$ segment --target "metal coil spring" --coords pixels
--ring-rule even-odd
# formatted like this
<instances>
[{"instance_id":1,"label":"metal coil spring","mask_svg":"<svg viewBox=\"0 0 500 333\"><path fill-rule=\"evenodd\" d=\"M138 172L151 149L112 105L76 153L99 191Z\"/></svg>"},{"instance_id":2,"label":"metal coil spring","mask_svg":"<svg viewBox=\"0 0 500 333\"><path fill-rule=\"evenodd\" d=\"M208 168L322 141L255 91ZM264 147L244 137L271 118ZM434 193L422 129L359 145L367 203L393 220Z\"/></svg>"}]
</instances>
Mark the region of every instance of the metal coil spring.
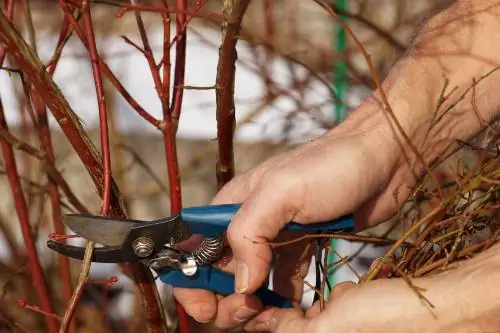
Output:
<instances>
[{"instance_id":1,"label":"metal coil spring","mask_svg":"<svg viewBox=\"0 0 500 333\"><path fill-rule=\"evenodd\" d=\"M192 254L193 257L198 265L201 266L211 263L219 258L222 253L224 244L222 238L221 237L217 238L205 238L200 245Z\"/></svg>"}]
</instances>

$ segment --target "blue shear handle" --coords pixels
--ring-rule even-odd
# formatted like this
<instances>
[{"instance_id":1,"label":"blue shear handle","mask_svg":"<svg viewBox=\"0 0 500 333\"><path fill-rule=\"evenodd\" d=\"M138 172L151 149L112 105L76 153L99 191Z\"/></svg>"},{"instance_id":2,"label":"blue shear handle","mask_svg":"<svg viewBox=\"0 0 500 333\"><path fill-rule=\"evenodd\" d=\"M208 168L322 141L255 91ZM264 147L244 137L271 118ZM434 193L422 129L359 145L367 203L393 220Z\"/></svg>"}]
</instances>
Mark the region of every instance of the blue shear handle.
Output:
<instances>
[{"instance_id":1,"label":"blue shear handle","mask_svg":"<svg viewBox=\"0 0 500 333\"><path fill-rule=\"evenodd\" d=\"M221 233L225 232L229 224L242 205L239 204L227 204L223 205L213 205L182 208L180 215L181 219L189 226L191 233L196 234L201 234L207 237L218 237ZM288 223L284 229L289 230L318 232L352 231L354 228L354 217L350 214L337 219L320 223L308 224L300 224L293 222Z\"/></svg>"},{"instance_id":2,"label":"blue shear handle","mask_svg":"<svg viewBox=\"0 0 500 333\"><path fill-rule=\"evenodd\" d=\"M200 266L197 273L194 277L189 277L183 274L182 271L176 270L169 271L160 276L160 280L164 283L176 287L200 289L209 290L219 295L226 296L233 294L235 289L234 282L234 276L211 266ZM293 306L291 301L272 291L266 288L262 287L256 291L255 294L260 300L263 306L269 306L281 308L292 308Z\"/></svg>"}]
</instances>

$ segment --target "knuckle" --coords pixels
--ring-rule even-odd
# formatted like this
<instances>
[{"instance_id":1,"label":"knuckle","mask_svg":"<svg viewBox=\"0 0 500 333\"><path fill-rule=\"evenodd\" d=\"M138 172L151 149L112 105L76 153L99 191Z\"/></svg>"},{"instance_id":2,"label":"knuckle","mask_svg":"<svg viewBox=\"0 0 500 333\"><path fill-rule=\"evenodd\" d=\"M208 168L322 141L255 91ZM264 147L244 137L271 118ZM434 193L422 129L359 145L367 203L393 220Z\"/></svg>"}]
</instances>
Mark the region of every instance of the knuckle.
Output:
<instances>
[{"instance_id":1,"label":"knuckle","mask_svg":"<svg viewBox=\"0 0 500 333\"><path fill-rule=\"evenodd\" d=\"M216 313L216 307L212 304L204 302L192 302L191 304L187 304L184 306L186 311L192 317L197 321L202 323L206 323L210 321L215 317Z\"/></svg>"},{"instance_id":2,"label":"knuckle","mask_svg":"<svg viewBox=\"0 0 500 333\"><path fill-rule=\"evenodd\" d=\"M241 227L242 226L239 226L235 223L230 223L227 228L226 231L226 235L228 242L232 245L238 245L237 242L239 242L243 236L244 232Z\"/></svg>"},{"instance_id":3,"label":"knuckle","mask_svg":"<svg viewBox=\"0 0 500 333\"><path fill-rule=\"evenodd\" d=\"M190 316L194 319L199 322L204 323L211 321L215 316L217 312L217 304L216 300L204 291L187 290L184 288L173 288L173 294L176 299L183 307L188 314Z\"/></svg>"}]
</instances>

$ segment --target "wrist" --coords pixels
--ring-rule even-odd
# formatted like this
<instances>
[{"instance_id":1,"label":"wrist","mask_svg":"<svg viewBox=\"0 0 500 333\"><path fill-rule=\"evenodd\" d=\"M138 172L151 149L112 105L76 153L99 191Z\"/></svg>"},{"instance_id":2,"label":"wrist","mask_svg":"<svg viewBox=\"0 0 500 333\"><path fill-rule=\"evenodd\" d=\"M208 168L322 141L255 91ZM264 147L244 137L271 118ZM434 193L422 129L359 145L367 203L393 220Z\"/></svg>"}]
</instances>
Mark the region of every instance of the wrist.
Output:
<instances>
[{"instance_id":1,"label":"wrist","mask_svg":"<svg viewBox=\"0 0 500 333\"><path fill-rule=\"evenodd\" d=\"M459 1L430 20L423 29L408 52L390 71L382 86L395 119L388 111L379 91L374 93L342 124L334 130L335 134L347 135L371 133L377 127L395 142L399 150L400 162L416 166L415 173L420 174L426 170L417 156L415 150L419 153L427 165L447 157L457 149L459 140L466 141L472 138L499 116L500 106L500 95L497 91L497 83L500 78L500 70L496 70L500 59L500 41L496 32L500 27L500 12L488 10L493 1L467 2ZM470 30L473 23L474 31Z\"/></svg>"}]
</instances>

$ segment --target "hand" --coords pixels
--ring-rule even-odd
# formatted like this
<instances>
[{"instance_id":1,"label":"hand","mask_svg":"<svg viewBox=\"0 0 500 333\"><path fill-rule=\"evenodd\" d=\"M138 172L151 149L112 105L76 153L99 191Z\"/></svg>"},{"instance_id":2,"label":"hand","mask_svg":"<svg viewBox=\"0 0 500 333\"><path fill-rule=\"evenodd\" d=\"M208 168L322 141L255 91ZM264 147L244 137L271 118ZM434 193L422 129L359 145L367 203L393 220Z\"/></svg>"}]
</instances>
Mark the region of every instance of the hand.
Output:
<instances>
[{"instance_id":1,"label":"hand","mask_svg":"<svg viewBox=\"0 0 500 333\"><path fill-rule=\"evenodd\" d=\"M406 168L383 117L377 123L375 115L360 119L365 113L358 113L357 118L353 117L328 134L299 148L269 160L251 171L234 179L218 193L212 203L244 203L228 229L227 237L233 252L233 259L224 269L236 273L237 294L223 299L207 291L175 289L174 295L192 317L201 322L215 320L215 325L222 328L230 328L242 324L262 310L259 301L251 295L268 277L272 256L270 247L265 241L274 240L284 225L291 220L302 223L311 223L338 217L345 214L355 212L357 227L362 228L390 216L396 209L393 191L403 183ZM305 241L300 245L284 246L277 249L279 256L275 262L276 273L273 280L280 283L275 290L285 296L299 301L302 294L303 282L293 276L297 273L305 275L309 266L310 255L302 256L302 260L296 261L304 251ZM407 195L404 188L399 191L400 195Z\"/></svg>"},{"instance_id":2,"label":"hand","mask_svg":"<svg viewBox=\"0 0 500 333\"><path fill-rule=\"evenodd\" d=\"M215 325L224 328L239 326L258 314L261 309L259 302L250 295L267 277L272 257L270 246L264 242L274 239L288 220L307 223L330 219L354 212L358 229L363 229L389 217L397 210L395 202L404 202L414 181L395 136L401 138L391 116L376 103L366 101L349 118L325 136L290 152L274 158L227 184L214 199L214 203L243 202L241 209L229 227L227 235L234 257L225 269L236 274L238 294L223 299L205 291L175 289L174 294L189 314L199 321L215 320ZM453 153L458 139L467 140L477 134L481 128L498 117L500 110L500 96L497 92L498 70L471 90L471 83L492 72L498 62L498 38L499 14L491 10L494 0L482 1L458 1L430 20L415 39L412 46L389 73L382 84L395 118L428 164ZM307 256L298 256L304 248L287 246L279 249L279 256L275 264L277 274L273 278L281 284L278 290L282 295L298 299L303 285L290 278L294 269L303 274L308 265ZM409 161L421 172L422 164L410 153ZM475 52L471 58L463 53L464 47ZM447 86L446 101L442 101L443 86ZM475 29L470 30L470 22L474 23ZM405 142L401 149L409 150ZM390 282L376 282L375 286ZM433 121L439 113L439 122ZM374 304L383 300L375 299Z\"/></svg>"},{"instance_id":3,"label":"hand","mask_svg":"<svg viewBox=\"0 0 500 333\"><path fill-rule=\"evenodd\" d=\"M340 283L333 289L330 301L323 311L319 312L319 303L304 313L299 309L287 310L270 310L263 313L247 325L247 330L268 330L274 333L310 333L337 332L348 333L352 332L383 333L391 332L406 333L423 333L471 332L494 333L500 332L500 289L496 287L500 281L500 245L497 245L472 259L460 263L459 267L432 277L418 278L411 281L412 285L422 290L421 295L432 304L432 308L418 297L403 279L384 279L372 281L363 286L352 283Z\"/></svg>"}]
</instances>

